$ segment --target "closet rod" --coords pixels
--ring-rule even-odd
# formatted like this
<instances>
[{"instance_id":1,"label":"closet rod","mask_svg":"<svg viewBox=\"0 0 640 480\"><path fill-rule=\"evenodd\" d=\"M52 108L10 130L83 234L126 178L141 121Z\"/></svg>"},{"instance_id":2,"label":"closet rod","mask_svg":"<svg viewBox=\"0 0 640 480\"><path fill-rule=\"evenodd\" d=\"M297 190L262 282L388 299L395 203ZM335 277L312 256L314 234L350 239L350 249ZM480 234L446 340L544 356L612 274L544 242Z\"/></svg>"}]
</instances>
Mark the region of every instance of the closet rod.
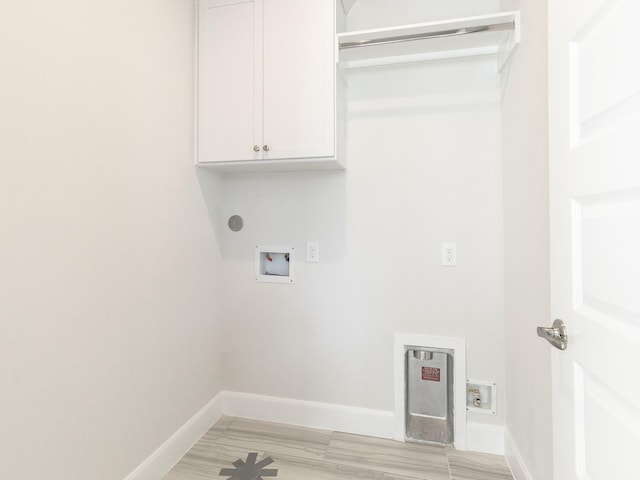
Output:
<instances>
[{"instance_id":1,"label":"closet rod","mask_svg":"<svg viewBox=\"0 0 640 480\"><path fill-rule=\"evenodd\" d=\"M388 37L374 39L346 42L338 44L340 49L348 49L368 46L389 44L436 38L440 38L464 35L481 32L507 30L515 29L515 22L509 22L485 26L472 27L468 27L452 30L446 30Z\"/></svg>"}]
</instances>

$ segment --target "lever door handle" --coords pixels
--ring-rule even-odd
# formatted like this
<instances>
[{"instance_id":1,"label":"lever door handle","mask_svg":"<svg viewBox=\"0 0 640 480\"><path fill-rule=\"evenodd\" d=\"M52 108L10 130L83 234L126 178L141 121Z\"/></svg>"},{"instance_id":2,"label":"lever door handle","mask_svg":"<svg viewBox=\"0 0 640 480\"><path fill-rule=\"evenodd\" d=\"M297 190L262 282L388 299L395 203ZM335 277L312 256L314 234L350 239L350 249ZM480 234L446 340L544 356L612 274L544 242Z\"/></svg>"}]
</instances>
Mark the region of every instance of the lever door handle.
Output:
<instances>
[{"instance_id":1,"label":"lever door handle","mask_svg":"<svg viewBox=\"0 0 640 480\"><path fill-rule=\"evenodd\" d=\"M546 340L555 347L561 350L566 350L568 342L568 335L566 326L562 320L556 319L554 322L552 327L537 327L537 335Z\"/></svg>"}]
</instances>

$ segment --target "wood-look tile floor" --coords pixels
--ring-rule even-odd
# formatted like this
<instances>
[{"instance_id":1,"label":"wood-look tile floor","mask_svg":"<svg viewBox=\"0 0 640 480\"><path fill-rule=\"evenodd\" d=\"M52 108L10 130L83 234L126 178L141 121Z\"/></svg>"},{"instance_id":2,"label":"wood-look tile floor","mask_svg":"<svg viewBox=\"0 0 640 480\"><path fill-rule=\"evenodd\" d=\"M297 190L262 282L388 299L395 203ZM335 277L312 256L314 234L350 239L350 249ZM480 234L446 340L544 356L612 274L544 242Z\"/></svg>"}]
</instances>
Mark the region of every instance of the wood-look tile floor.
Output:
<instances>
[{"instance_id":1,"label":"wood-look tile floor","mask_svg":"<svg viewBox=\"0 0 640 480\"><path fill-rule=\"evenodd\" d=\"M197 480L210 479L257 480L271 478L278 480L345 480L349 479L370 480L513 480L504 458L500 456L457 451L453 448L395 441L337 432L250 420L242 418L222 417L163 479L165 480ZM234 475L220 475L222 469L233 470L245 461L260 467L263 461L264 477L240 472Z\"/></svg>"}]
</instances>

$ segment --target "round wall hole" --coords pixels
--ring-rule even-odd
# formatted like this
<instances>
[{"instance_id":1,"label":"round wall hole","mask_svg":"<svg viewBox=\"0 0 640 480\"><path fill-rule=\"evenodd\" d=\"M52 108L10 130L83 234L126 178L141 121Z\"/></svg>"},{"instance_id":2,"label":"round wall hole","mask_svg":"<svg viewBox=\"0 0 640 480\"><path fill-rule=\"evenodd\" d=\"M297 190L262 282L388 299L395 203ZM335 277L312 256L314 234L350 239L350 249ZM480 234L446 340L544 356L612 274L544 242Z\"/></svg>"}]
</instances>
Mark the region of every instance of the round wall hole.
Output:
<instances>
[{"instance_id":1,"label":"round wall hole","mask_svg":"<svg viewBox=\"0 0 640 480\"><path fill-rule=\"evenodd\" d=\"M228 225L230 229L231 230L235 232L242 230L243 226L243 220L241 216L237 215L234 215L230 217L228 221Z\"/></svg>"}]
</instances>

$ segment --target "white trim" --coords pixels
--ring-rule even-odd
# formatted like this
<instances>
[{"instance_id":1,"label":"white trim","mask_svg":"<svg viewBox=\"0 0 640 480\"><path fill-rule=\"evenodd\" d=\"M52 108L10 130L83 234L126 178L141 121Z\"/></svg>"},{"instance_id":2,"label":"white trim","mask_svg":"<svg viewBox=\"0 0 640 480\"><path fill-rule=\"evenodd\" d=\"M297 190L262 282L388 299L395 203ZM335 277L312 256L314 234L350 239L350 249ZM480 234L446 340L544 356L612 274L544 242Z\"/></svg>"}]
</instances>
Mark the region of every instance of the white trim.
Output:
<instances>
[{"instance_id":1,"label":"white trim","mask_svg":"<svg viewBox=\"0 0 640 480\"><path fill-rule=\"evenodd\" d=\"M223 404L224 392L221 392L182 426L140 465L124 478L124 480L157 480L161 478L170 470L215 423L223 415Z\"/></svg>"},{"instance_id":2,"label":"white trim","mask_svg":"<svg viewBox=\"0 0 640 480\"><path fill-rule=\"evenodd\" d=\"M486 424L482 423L470 422L467 425L467 449L470 451L494 454L500 455L504 455L504 427L499 425Z\"/></svg>"},{"instance_id":3,"label":"white trim","mask_svg":"<svg viewBox=\"0 0 640 480\"><path fill-rule=\"evenodd\" d=\"M394 411L390 411L267 396L236 392L222 391L181 427L137 468L124 478L124 480L157 480L165 475L211 427L222 415L243 417L264 421L324 429L383 438L393 439L397 428ZM504 454L504 427L477 423L468 423L465 427L464 444L466 449L479 452L499 454ZM529 477L514 477L518 480L534 480ZM440 346L432 345L436 348L445 348Z\"/></svg>"},{"instance_id":4,"label":"white trim","mask_svg":"<svg viewBox=\"0 0 640 480\"><path fill-rule=\"evenodd\" d=\"M507 463L511 470L514 480L534 480L534 478L529 471L509 430L505 428L505 453L504 453Z\"/></svg>"},{"instance_id":5,"label":"white trim","mask_svg":"<svg viewBox=\"0 0 640 480\"><path fill-rule=\"evenodd\" d=\"M224 415L235 416L273 422L352 433L384 438L392 438L394 427L394 412L333 404L258 395L235 392L224 392Z\"/></svg>"},{"instance_id":6,"label":"white trim","mask_svg":"<svg viewBox=\"0 0 640 480\"><path fill-rule=\"evenodd\" d=\"M195 46L194 51L194 122L193 124L195 128L193 133L194 157L193 156L194 165L198 165L199 161L199 127L200 123L199 118L199 76L200 72L199 63L199 35L200 27L199 0L194 0L194 5L196 14L194 16L194 33L195 31L194 42Z\"/></svg>"},{"instance_id":7,"label":"white trim","mask_svg":"<svg viewBox=\"0 0 640 480\"><path fill-rule=\"evenodd\" d=\"M405 441L405 387L404 383L405 373L405 352L408 346L418 346L452 350L454 354L454 447L459 450L467 450L466 387L466 344L464 338L442 337L408 334L396 334L394 338L394 401L395 423L394 440Z\"/></svg>"}]
</instances>

